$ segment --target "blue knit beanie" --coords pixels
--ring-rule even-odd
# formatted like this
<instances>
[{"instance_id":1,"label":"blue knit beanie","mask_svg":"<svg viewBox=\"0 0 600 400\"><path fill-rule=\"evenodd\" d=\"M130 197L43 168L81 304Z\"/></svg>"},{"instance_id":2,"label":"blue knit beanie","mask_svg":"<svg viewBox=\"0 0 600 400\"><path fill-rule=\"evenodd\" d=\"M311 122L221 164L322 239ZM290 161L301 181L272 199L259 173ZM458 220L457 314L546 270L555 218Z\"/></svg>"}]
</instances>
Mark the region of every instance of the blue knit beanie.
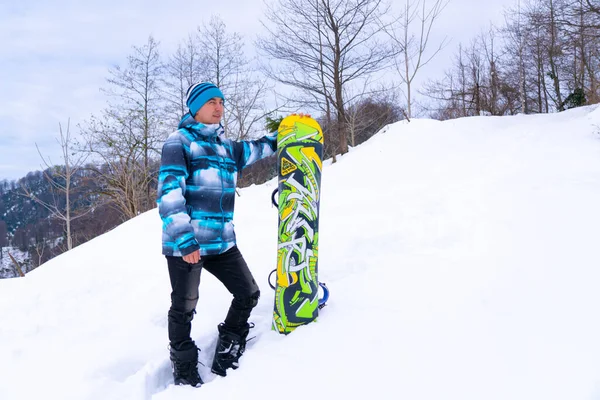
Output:
<instances>
[{"instance_id":1,"label":"blue knit beanie","mask_svg":"<svg viewBox=\"0 0 600 400\"><path fill-rule=\"evenodd\" d=\"M187 92L186 104L188 107L192 116L195 116L198 111L205 103L211 99L216 97L220 98L224 100L224 96L220 90L217 86L209 82L201 82L191 86Z\"/></svg>"}]
</instances>

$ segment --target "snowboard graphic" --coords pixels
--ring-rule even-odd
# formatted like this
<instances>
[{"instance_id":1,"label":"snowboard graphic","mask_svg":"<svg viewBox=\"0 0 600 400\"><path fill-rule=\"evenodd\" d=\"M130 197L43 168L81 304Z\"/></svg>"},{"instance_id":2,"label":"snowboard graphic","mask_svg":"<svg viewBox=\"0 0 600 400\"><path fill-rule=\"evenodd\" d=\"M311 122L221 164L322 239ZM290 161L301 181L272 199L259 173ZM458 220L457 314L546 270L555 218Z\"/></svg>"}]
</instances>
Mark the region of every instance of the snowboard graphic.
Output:
<instances>
[{"instance_id":1,"label":"snowboard graphic","mask_svg":"<svg viewBox=\"0 0 600 400\"><path fill-rule=\"evenodd\" d=\"M319 305L318 258L318 236L320 185L322 168L323 138L322 130L317 122L308 115L294 114L283 119L278 129L277 144L277 165L279 173L278 186L278 208L279 214L277 268L273 325L273 329L285 334L292 332L298 326L310 323L317 318Z\"/></svg>"}]
</instances>

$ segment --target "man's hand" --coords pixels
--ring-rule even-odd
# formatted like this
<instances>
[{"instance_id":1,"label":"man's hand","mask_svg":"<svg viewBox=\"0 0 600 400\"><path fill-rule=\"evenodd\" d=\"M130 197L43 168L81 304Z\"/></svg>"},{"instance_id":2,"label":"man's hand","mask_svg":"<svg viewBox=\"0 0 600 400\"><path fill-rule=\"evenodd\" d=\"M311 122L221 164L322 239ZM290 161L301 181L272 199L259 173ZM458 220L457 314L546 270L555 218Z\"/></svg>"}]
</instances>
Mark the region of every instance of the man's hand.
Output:
<instances>
[{"instance_id":1,"label":"man's hand","mask_svg":"<svg viewBox=\"0 0 600 400\"><path fill-rule=\"evenodd\" d=\"M201 258L200 256L200 252L201 251L197 250L196 251L185 256L183 256L183 260L191 264L195 264L199 262Z\"/></svg>"}]
</instances>

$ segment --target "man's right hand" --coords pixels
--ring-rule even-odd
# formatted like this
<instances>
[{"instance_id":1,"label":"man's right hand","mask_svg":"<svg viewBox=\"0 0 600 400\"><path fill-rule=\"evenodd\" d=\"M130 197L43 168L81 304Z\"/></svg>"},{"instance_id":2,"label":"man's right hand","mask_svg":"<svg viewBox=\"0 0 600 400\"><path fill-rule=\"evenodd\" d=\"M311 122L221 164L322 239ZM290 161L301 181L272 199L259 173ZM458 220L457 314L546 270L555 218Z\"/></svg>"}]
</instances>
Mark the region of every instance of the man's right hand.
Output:
<instances>
[{"instance_id":1,"label":"man's right hand","mask_svg":"<svg viewBox=\"0 0 600 400\"><path fill-rule=\"evenodd\" d=\"M183 260L191 264L195 264L199 262L201 258L200 256L200 252L201 251L197 250L196 251L187 255L183 256Z\"/></svg>"}]
</instances>

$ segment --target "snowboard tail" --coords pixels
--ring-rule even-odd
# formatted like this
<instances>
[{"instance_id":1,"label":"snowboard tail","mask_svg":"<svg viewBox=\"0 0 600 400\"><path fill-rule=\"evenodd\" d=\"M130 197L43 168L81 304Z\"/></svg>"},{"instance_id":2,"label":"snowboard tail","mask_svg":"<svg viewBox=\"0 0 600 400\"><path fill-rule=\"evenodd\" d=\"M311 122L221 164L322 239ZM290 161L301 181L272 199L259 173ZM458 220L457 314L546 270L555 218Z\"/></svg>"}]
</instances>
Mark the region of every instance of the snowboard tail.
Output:
<instances>
[{"instance_id":1,"label":"snowboard tail","mask_svg":"<svg viewBox=\"0 0 600 400\"><path fill-rule=\"evenodd\" d=\"M278 130L277 147L277 164L279 173L278 186L278 205L279 215L277 269L273 325L273 329L285 334L292 332L296 327L310 323L317 318L319 306L318 255L320 187L322 167L323 145L323 135L319 124L308 115L290 115L283 119Z\"/></svg>"}]
</instances>

